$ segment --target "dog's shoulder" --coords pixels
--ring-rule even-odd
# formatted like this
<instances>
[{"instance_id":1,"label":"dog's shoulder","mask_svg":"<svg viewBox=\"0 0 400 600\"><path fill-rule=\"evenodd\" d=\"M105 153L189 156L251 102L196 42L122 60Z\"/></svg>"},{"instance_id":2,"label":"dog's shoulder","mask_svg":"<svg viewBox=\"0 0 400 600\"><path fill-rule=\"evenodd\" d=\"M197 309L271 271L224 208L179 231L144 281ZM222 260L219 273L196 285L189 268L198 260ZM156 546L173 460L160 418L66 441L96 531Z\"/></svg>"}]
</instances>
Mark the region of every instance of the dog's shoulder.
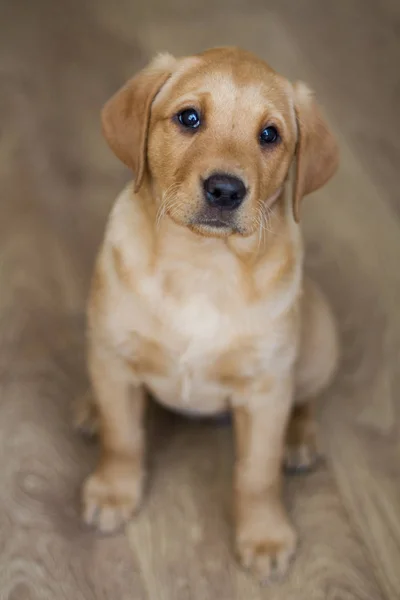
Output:
<instances>
[{"instance_id":1,"label":"dog's shoulder","mask_svg":"<svg viewBox=\"0 0 400 600\"><path fill-rule=\"evenodd\" d=\"M107 222L103 239L97 255L90 288L88 307L89 324L96 322L97 327L107 320L110 313L118 314L124 312L124 306L127 296L135 299L135 291L147 268L151 252L150 245L150 235L147 220L135 198L131 182L122 191L115 200Z\"/></svg>"}]
</instances>

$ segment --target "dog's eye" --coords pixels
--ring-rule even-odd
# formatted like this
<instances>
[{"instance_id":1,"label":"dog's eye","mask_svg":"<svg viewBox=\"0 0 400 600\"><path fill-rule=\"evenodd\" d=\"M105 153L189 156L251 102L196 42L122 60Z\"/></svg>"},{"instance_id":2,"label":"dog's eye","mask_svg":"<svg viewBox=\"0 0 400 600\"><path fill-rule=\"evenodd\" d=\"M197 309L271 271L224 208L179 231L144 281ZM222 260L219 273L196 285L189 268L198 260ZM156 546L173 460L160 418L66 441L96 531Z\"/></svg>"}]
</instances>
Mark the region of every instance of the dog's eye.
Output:
<instances>
[{"instance_id":1,"label":"dog's eye","mask_svg":"<svg viewBox=\"0 0 400 600\"><path fill-rule=\"evenodd\" d=\"M195 109L190 108L182 111L177 115L179 123L184 127L190 129L197 129L200 124L200 117L198 113Z\"/></svg>"},{"instance_id":2,"label":"dog's eye","mask_svg":"<svg viewBox=\"0 0 400 600\"><path fill-rule=\"evenodd\" d=\"M277 130L274 126L269 126L265 128L261 131L260 138L260 144L263 145L267 145L276 143L279 139L279 134Z\"/></svg>"}]
</instances>

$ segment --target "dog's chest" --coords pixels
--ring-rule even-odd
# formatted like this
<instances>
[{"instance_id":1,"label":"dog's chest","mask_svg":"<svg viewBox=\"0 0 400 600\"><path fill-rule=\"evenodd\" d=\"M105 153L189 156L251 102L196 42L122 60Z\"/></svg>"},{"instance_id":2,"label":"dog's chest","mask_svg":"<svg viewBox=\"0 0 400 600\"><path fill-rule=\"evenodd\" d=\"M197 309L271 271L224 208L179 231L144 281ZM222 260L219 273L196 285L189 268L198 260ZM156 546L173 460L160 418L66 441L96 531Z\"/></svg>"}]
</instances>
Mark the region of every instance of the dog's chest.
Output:
<instances>
[{"instance_id":1,"label":"dog's chest","mask_svg":"<svg viewBox=\"0 0 400 600\"><path fill-rule=\"evenodd\" d=\"M206 295L200 292L191 294L184 302L177 302L172 298L166 298L162 310L153 317L154 328L152 332L158 348L157 362L153 365L154 351L150 360L141 361L146 349L146 341L139 337L137 350L138 366L142 379L159 400L171 408L191 413L203 413L210 414L223 411L226 407L229 393L225 382L221 380L217 365L224 362L224 357L229 355L231 348L240 346L238 328L230 315L226 314ZM244 372L248 367L236 357L237 372Z\"/></svg>"},{"instance_id":2,"label":"dog's chest","mask_svg":"<svg viewBox=\"0 0 400 600\"><path fill-rule=\"evenodd\" d=\"M200 269L194 269L190 272L179 272L179 264L141 279L140 284L134 295L127 295L120 304L119 317L122 326L120 346L138 378L144 382L160 401L173 408L192 412L213 413L224 410L227 400L235 386L243 386L264 369L281 337L279 332L270 325L264 303L249 304L238 286L239 276L232 265L228 277L221 272L216 275Z\"/></svg>"},{"instance_id":3,"label":"dog's chest","mask_svg":"<svg viewBox=\"0 0 400 600\"><path fill-rule=\"evenodd\" d=\"M243 330L251 328L257 308L250 306L244 298L240 283L240 275L233 261L221 261L219 268L210 269L210 265L201 263L188 269L187 261L161 263L159 270L151 276L143 278L140 283L139 294L151 316L159 337L165 347L182 354L182 359L187 362L191 356L201 362L202 355L206 361L208 355L215 354L218 350L231 345L236 337L240 336Z\"/></svg>"}]
</instances>

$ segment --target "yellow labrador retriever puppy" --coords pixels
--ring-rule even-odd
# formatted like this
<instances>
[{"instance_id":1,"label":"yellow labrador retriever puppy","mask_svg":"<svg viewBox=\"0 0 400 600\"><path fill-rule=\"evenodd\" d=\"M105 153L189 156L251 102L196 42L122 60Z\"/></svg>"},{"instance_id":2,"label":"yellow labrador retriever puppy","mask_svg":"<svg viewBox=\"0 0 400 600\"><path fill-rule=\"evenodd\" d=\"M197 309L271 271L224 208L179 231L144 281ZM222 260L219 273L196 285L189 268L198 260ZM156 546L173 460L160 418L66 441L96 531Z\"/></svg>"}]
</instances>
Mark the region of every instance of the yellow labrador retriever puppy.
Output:
<instances>
[{"instance_id":1,"label":"yellow labrador retriever puppy","mask_svg":"<svg viewBox=\"0 0 400 600\"><path fill-rule=\"evenodd\" d=\"M231 409L235 425L236 455L234 490L236 547L241 563L262 578L285 571L296 547L296 535L281 500L281 471L284 461L291 468L308 468L315 459L315 439L310 402L331 380L337 361L337 339L332 315L319 290L303 276L303 245L298 223L302 197L324 185L337 170L338 147L308 88L302 82L293 85L256 56L237 48L216 48L192 57L177 59L167 53L159 56L111 98L101 113L105 138L118 158L133 170L134 179L115 201L96 264L88 308L88 364L94 394L80 410L97 416L102 454L96 470L86 481L83 491L84 520L104 531L112 531L131 517L141 501L144 477L143 458L145 445L143 421L147 389L166 407L208 416Z\"/></svg>"}]
</instances>

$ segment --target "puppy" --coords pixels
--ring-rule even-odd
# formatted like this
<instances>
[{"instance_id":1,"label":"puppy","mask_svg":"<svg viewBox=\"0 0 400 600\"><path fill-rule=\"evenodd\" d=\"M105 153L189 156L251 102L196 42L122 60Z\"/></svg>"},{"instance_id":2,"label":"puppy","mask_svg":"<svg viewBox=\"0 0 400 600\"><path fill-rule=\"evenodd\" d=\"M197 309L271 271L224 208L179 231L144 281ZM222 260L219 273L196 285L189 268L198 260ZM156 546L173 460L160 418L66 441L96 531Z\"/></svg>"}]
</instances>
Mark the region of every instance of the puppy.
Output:
<instances>
[{"instance_id":1,"label":"puppy","mask_svg":"<svg viewBox=\"0 0 400 600\"><path fill-rule=\"evenodd\" d=\"M145 437L143 422L147 390L169 408L200 415L210 415L232 410L236 442L234 495L236 549L242 564L263 579L286 570L296 547L296 534L281 501L281 464L297 469L310 468L316 455L312 400L332 380L338 356L335 326L328 306L315 284L303 278L303 243L298 223L302 197L323 186L335 173L338 162L338 147L309 89L302 83L292 84L255 56L238 48L217 48L189 58L177 59L168 54L160 55L112 97L101 112L104 135L115 155L133 171L134 179L115 201L95 268L88 307L88 366L94 394L81 405L81 414L98 421L102 457L83 487L84 521L110 532L132 517L140 502L143 490Z\"/></svg>"}]
</instances>

